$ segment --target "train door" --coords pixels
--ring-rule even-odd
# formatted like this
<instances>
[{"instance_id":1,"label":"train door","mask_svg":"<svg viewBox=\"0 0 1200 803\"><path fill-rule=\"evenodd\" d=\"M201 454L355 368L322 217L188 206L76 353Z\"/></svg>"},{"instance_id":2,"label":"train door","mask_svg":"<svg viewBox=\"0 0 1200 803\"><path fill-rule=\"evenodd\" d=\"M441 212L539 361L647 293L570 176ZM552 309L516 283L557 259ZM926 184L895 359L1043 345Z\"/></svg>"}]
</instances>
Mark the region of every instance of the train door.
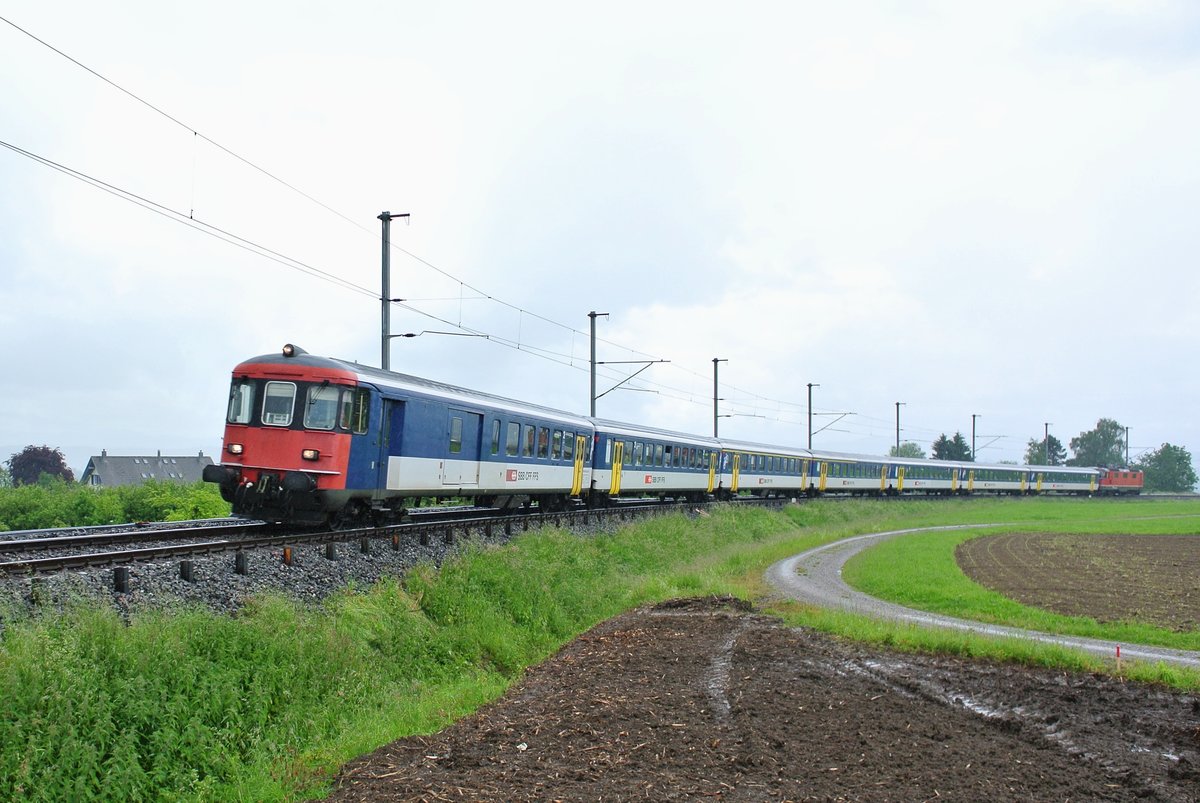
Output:
<instances>
[{"instance_id":1,"label":"train door","mask_svg":"<svg viewBox=\"0 0 1200 803\"><path fill-rule=\"evenodd\" d=\"M886 493L887 489L887 482L889 471L889 465L883 465L881 472L881 482L880 489L881 493Z\"/></svg>"},{"instance_id":2,"label":"train door","mask_svg":"<svg viewBox=\"0 0 1200 803\"><path fill-rule=\"evenodd\" d=\"M719 459L719 453L715 450L710 453L709 460L709 466L707 492L712 493L715 487L716 479L716 472Z\"/></svg>"},{"instance_id":3,"label":"train door","mask_svg":"<svg viewBox=\"0 0 1200 803\"><path fill-rule=\"evenodd\" d=\"M960 477L960 470L954 467L951 471L951 489L952 493L957 493L959 489Z\"/></svg>"},{"instance_id":4,"label":"train door","mask_svg":"<svg viewBox=\"0 0 1200 803\"><path fill-rule=\"evenodd\" d=\"M581 492L583 483L584 463L587 447L588 438L584 435L577 435L576 438L574 458L573 479L571 493L572 496L578 496Z\"/></svg>"},{"instance_id":5,"label":"train door","mask_svg":"<svg viewBox=\"0 0 1200 803\"><path fill-rule=\"evenodd\" d=\"M378 480L375 487L393 490L400 489L399 466L406 406L404 401L383 398L382 416L379 431Z\"/></svg>"},{"instance_id":6,"label":"train door","mask_svg":"<svg viewBox=\"0 0 1200 803\"><path fill-rule=\"evenodd\" d=\"M611 476L609 493L614 496L619 494L621 487L622 473L624 450L624 441L620 440L612 440L613 447L612 451Z\"/></svg>"},{"instance_id":7,"label":"train door","mask_svg":"<svg viewBox=\"0 0 1200 803\"><path fill-rule=\"evenodd\" d=\"M828 472L828 463L822 460L819 465L819 482L818 489L822 494L826 491Z\"/></svg>"},{"instance_id":8,"label":"train door","mask_svg":"<svg viewBox=\"0 0 1200 803\"><path fill-rule=\"evenodd\" d=\"M449 486L477 485L480 467L480 448L482 432L482 415L452 408L448 412L448 459L443 461L442 476L442 484Z\"/></svg>"},{"instance_id":9,"label":"train door","mask_svg":"<svg viewBox=\"0 0 1200 803\"><path fill-rule=\"evenodd\" d=\"M732 481L730 489L732 493L737 493L738 491L740 476L741 453L733 453Z\"/></svg>"},{"instance_id":10,"label":"train door","mask_svg":"<svg viewBox=\"0 0 1200 803\"><path fill-rule=\"evenodd\" d=\"M902 493L904 489L905 470L905 466L897 466L897 483L896 487L898 493Z\"/></svg>"},{"instance_id":11,"label":"train door","mask_svg":"<svg viewBox=\"0 0 1200 803\"><path fill-rule=\"evenodd\" d=\"M968 488L967 486L968 493L973 493L974 488L975 472L972 468L971 470L968 470L967 479L968 477Z\"/></svg>"}]
</instances>

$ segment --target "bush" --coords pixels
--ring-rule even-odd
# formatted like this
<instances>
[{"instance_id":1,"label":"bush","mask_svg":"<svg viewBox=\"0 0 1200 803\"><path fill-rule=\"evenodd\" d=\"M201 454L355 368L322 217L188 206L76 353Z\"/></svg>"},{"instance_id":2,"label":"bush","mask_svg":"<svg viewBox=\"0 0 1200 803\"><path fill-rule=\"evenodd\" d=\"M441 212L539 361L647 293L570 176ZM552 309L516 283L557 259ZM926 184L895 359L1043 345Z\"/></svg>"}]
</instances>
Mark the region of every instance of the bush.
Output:
<instances>
[{"instance_id":1,"label":"bush","mask_svg":"<svg viewBox=\"0 0 1200 803\"><path fill-rule=\"evenodd\" d=\"M214 485L202 482L189 485L159 481L152 481L139 486L100 488L79 485L44 476L40 483L12 488L0 488L0 531L111 524L141 521L176 521L229 516L230 508Z\"/></svg>"}]
</instances>

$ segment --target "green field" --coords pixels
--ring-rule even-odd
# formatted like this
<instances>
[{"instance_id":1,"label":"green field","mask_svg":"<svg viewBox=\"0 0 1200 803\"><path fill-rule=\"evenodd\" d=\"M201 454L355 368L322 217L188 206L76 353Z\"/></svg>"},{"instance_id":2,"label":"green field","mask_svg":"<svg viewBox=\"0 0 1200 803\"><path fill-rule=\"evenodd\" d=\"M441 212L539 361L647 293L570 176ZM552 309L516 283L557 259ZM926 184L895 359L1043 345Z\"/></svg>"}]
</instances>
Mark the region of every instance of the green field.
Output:
<instances>
[{"instance_id":1,"label":"green field","mask_svg":"<svg viewBox=\"0 0 1200 803\"><path fill-rule=\"evenodd\" d=\"M1028 522L1012 527L981 530L917 533L886 541L849 560L842 574L848 584L871 595L917 609L975 620L1052 633L1104 639L1132 644L1154 645L1183 650L1200 650L1200 631L1179 632L1135 620L1101 622L1089 616L1066 616L1019 603L970 580L958 566L954 548L966 541L1013 532L1047 531L1092 534L1143 535L1188 535L1200 532L1200 503L1109 503L1098 510L1089 504L1058 502L1054 522ZM1043 571L1059 570L1058 584L1068 588L1074 581L1069 564L1056 567L1043 567ZM1119 583L1111 583L1105 589L1116 599L1127 594ZM1115 599L1107 605L1098 604L1098 611L1119 607ZM1154 583L1155 577L1132 578L1131 582Z\"/></svg>"},{"instance_id":2,"label":"green field","mask_svg":"<svg viewBox=\"0 0 1200 803\"><path fill-rule=\"evenodd\" d=\"M13 611L6 616L0 653L0 798L38 800L290 800L320 793L341 763L400 736L433 731L501 694L523 671L599 621L639 604L679 596L732 593L752 600L766 597L762 571L775 560L851 534L940 524L1009 521L1076 532L1085 527L1106 528L1150 514L1196 519L1200 504L1040 500L977 500L937 502L820 502L774 511L722 508L694 517L670 516L639 522L613 534L581 537L551 530L523 535L502 547L472 547L439 569L427 565L371 588L350 589L315 608L276 598L260 599L234 618L199 610L141 615L126 624L102 606L83 603L66 615L28 619ZM1101 670L1103 663L1062 650L876 623L788 603L771 607L790 621L885 644ZM1145 676L1200 689L1194 675L1148 669ZM1185 529L1185 518L1155 520Z\"/></svg>"}]
</instances>

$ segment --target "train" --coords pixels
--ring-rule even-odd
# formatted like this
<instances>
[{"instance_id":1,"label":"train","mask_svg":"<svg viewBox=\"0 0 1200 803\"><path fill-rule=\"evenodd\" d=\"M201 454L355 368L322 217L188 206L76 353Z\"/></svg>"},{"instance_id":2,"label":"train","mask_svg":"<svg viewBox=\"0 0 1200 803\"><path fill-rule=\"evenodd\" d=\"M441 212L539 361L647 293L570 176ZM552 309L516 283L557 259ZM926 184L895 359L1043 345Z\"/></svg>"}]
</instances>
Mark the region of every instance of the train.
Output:
<instances>
[{"instance_id":1,"label":"train","mask_svg":"<svg viewBox=\"0 0 1200 803\"><path fill-rule=\"evenodd\" d=\"M343 360L312 355L290 343L279 352L246 359L232 370L221 463L206 467L202 479L216 484L235 515L302 526L359 527L403 521L415 499L459 497L498 510L566 511L580 505L603 507L637 496L695 502L742 495L792 497L832 494L869 495L1063 494L1080 495L1139 493L1141 473L1084 467L1028 466L857 455L708 437L585 416Z\"/></svg>"}]
</instances>

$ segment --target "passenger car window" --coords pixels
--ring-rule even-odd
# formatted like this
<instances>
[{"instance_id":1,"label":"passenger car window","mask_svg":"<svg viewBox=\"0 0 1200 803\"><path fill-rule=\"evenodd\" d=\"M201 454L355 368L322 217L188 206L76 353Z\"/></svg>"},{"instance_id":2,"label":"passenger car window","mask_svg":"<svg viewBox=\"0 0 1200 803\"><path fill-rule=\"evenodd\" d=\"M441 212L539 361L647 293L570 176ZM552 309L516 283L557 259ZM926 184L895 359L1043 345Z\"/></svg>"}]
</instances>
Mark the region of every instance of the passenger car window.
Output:
<instances>
[{"instance_id":1,"label":"passenger car window","mask_svg":"<svg viewBox=\"0 0 1200 803\"><path fill-rule=\"evenodd\" d=\"M498 419L494 419L493 422L492 431L491 454L495 455L499 453L501 423Z\"/></svg>"},{"instance_id":2,"label":"passenger car window","mask_svg":"<svg viewBox=\"0 0 1200 803\"><path fill-rule=\"evenodd\" d=\"M562 456L564 460L570 461L574 460L575 433L570 432L564 432L563 437L563 445Z\"/></svg>"},{"instance_id":3,"label":"passenger car window","mask_svg":"<svg viewBox=\"0 0 1200 803\"><path fill-rule=\"evenodd\" d=\"M557 429L553 431L552 447L551 458L557 460L562 458L563 444L563 432Z\"/></svg>"},{"instance_id":4,"label":"passenger car window","mask_svg":"<svg viewBox=\"0 0 1200 803\"><path fill-rule=\"evenodd\" d=\"M538 430L537 453L537 457L544 459L548 457L549 451L549 427L540 427Z\"/></svg>"},{"instance_id":5,"label":"passenger car window","mask_svg":"<svg viewBox=\"0 0 1200 803\"><path fill-rule=\"evenodd\" d=\"M532 457L534 453L534 444L536 435L536 431L534 425L526 424L524 427L524 439L522 451L522 456L527 457Z\"/></svg>"},{"instance_id":6,"label":"passenger car window","mask_svg":"<svg viewBox=\"0 0 1200 803\"><path fill-rule=\"evenodd\" d=\"M262 419L264 424L274 426L289 426L292 421L293 411L296 392L296 384L288 382L271 381L266 383L264 397Z\"/></svg>"},{"instance_id":7,"label":"passenger car window","mask_svg":"<svg viewBox=\"0 0 1200 803\"><path fill-rule=\"evenodd\" d=\"M517 456L520 437L520 425L516 422L510 422L507 428L505 450L506 455L511 456Z\"/></svg>"},{"instance_id":8,"label":"passenger car window","mask_svg":"<svg viewBox=\"0 0 1200 803\"><path fill-rule=\"evenodd\" d=\"M462 443L463 421L462 417L452 416L450 423L449 450L453 455L462 452Z\"/></svg>"}]
</instances>

